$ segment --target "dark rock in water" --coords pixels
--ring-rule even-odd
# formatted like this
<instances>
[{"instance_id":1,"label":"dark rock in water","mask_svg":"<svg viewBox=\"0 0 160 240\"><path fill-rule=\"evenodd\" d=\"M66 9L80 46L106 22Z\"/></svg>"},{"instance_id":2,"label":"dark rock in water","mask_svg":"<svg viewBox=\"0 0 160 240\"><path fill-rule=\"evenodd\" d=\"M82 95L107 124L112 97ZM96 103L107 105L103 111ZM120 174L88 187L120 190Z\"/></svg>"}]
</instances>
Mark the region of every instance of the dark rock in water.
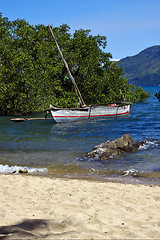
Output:
<instances>
[{"instance_id":1,"label":"dark rock in water","mask_svg":"<svg viewBox=\"0 0 160 240\"><path fill-rule=\"evenodd\" d=\"M118 156L124 152L132 152L138 149L139 148L139 144L137 144L133 138L128 134L126 134L113 141L108 141L105 143L103 143L94 147L92 151L86 154L86 157L95 159L106 160L110 159L114 157Z\"/></svg>"},{"instance_id":2,"label":"dark rock in water","mask_svg":"<svg viewBox=\"0 0 160 240\"><path fill-rule=\"evenodd\" d=\"M140 147L148 144L146 140L143 140L137 143L139 146Z\"/></svg>"},{"instance_id":3,"label":"dark rock in water","mask_svg":"<svg viewBox=\"0 0 160 240\"><path fill-rule=\"evenodd\" d=\"M155 95L160 102L160 90L159 92L155 94Z\"/></svg>"}]
</instances>

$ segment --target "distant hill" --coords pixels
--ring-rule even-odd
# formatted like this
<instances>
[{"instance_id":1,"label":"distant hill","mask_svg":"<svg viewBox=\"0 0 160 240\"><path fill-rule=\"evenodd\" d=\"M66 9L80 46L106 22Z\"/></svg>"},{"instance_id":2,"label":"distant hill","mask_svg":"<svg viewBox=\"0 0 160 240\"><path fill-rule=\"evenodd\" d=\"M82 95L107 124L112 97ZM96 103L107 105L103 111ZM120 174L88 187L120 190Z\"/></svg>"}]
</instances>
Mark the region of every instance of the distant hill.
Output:
<instances>
[{"instance_id":1,"label":"distant hill","mask_svg":"<svg viewBox=\"0 0 160 240\"><path fill-rule=\"evenodd\" d=\"M155 86L160 85L160 45L156 45L158 46L153 46L146 49L142 51L138 54L134 56L124 58L119 61L119 66L123 68L124 70L124 75L128 80L129 83L138 86Z\"/></svg>"}]
</instances>

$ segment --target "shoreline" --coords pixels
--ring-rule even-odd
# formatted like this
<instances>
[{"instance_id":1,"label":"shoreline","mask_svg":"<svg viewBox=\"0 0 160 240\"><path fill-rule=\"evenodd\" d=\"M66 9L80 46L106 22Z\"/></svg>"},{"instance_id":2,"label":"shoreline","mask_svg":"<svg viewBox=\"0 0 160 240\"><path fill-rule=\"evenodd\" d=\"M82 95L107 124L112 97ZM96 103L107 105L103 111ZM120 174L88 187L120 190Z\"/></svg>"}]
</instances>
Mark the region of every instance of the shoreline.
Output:
<instances>
[{"instance_id":1,"label":"shoreline","mask_svg":"<svg viewBox=\"0 0 160 240\"><path fill-rule=\"evenodd\" d=\"M53 179L57 178L67 180L81 180L95 182L115 183L125 184L130 185L128 184L135 185L153 186L159 186L160 188L160 179L155 178L155 179L147 177L146 178L142 177L124 176L103 176L97 176L89 175L91 176L85 175L61 175L57 174L51 175L50 174L44 175L42 173L41 177L43 177ZM34 175L29 175L32 176L41 176L36 174Z\"/></svg>"},{"instance_id":2,"label":"shoreline","mask_svg":"<svg viewBox=\"0 0 160 240\"><path fill-rule=\"evenodd\" d=\"M23 174L21 175L37 176L42 177L40 176L52 178L77 179L96 181L100 181L117 183L134 184L151 185L155 185L160 186L160 172L156 171L148 172L144 172L140 173L133 169L131 169L127 171L117 173L116 171L106 172L108 171L107 169L101 170L97 170L93 168L91 169L85 169L76 165L68 165L66 166L62 164L54 165L54 169L50 168L41 168L34 166L35 167L19 166L0 165L1 166L1 170L0 175L6 174L10 175Z\"/></svg>"},{"instance_id":3,"label":"shoreline","mask_svg":"<svg viewBox=\"0 0 160 240\"><path fill-rule=\"evenodd\" d=\"M0 237L4 237L3 239L35 239L101 239L138 239L136 238L151 239L160 238L160 222L159 218L160 214L159 210L160 202L160 187L157 185L147 185L119 183L103 181L99 180L95 181L84 179L59 178L57 177L52 178L43 176L34 176L22 174L13 175L11 174L0 174L0 185L1 189L0 194L0 212L1 216L0 221Z\"/></svg>"}]
</instances>

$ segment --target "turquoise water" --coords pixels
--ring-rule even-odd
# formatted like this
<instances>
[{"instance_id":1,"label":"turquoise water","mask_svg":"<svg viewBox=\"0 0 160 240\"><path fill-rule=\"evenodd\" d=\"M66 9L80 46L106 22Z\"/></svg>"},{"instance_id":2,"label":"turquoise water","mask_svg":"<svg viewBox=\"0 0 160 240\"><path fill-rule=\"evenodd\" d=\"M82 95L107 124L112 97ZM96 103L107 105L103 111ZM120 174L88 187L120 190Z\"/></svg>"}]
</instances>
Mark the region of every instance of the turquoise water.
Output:
<instances>
[{"instance_id":1,"label":"turquoise water","mask_svg":"<svg viewBox=\"0 0 160 240\"><path fill-rule=\"evenodd\" d=\"M110 119L104 118L97 120L91 120L68 123L55 124L53 120L49 119L45 120L38 120L22 122L14 122L10 121L11 117L0 117L0 173L9 173L19 169L26 169L33 174L42 174L52 176L79 177L97 179L122 181L155 183L160 184L160 103L154 95L154 94L160 90L160 87L144 87L145 90L150 91L151 97L144 103L134 104L131 108L130 116ZM86 152L91 151L94 146L108 140L114 140L122 135L128 133L137 141L145 140L146 144L135 153L125 154L121 157L104 162L85 158ZM38 113L31 117L44 117L44 113Z\"/></svg>"}]
</instances>

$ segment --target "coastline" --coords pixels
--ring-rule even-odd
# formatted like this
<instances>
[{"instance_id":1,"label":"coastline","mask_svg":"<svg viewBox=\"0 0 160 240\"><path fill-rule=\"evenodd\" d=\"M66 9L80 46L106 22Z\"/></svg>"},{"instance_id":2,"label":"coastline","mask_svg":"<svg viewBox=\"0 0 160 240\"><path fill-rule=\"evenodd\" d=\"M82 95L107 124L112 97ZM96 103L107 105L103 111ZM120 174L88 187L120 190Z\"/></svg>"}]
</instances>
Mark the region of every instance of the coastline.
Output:
<instances>
[{"instance_id":1,"label":"coastline","mask_svg":"<svg viewBox=\"0 0 160 240\"><path fill-rule=\"evenodd\" d=\"M0 221L0 238L5 239L96 239L135 239L139 238L144 239L160 239L160 222L159 218L160 214L159 210L160 202L160 187L157 185L135 185L123 183L108 182L76 179L52 178L41 176L33 176L20 174L16 175L10 175L0 174L0 185L1 189L0 194L0 212L1 216Z\"/></svg>"}]
</instances>

